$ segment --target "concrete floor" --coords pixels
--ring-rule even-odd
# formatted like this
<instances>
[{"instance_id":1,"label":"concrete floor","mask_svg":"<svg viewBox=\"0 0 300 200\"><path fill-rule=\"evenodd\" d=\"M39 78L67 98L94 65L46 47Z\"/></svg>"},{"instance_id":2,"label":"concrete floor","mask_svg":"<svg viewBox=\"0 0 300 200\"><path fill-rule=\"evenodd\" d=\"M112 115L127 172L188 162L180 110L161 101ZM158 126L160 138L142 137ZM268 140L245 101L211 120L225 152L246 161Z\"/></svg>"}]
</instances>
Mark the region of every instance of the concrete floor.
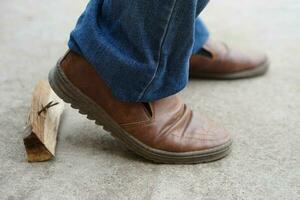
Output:
<instances>
[{"instance_id":1,"label":"concrete floor","mask_svg":"<svg viewBox=\"0 0 300 200\"><path fill-rule=\"evenodd\" d=\"M101 129L68 107L63 118L57 152L57 158L50 162L30 164L26 162L22 140L22 130L29 104L33 87L39 79L46 79L48 71L65 50L69 32L85 5L86 1L60 0L45 1L37 0L1 0L0 5L0 150L0 199L99 199L103 200L120 199L138 199L207 200L230 199L295 200L300 199L300 84L300 22L300 0L242 0L212 1L203 14L211 30L213 37L223 40L235 46L255 48L268 53L272 61L271 72L266 76L254 79L235 81L191 81L187 88L181 95L194 110L203 113L219 122L232 132L235 142L232 154L225 159L214 163L197 165L159 165L150 163L134 155Z\"/></svg>"}]
</instances>

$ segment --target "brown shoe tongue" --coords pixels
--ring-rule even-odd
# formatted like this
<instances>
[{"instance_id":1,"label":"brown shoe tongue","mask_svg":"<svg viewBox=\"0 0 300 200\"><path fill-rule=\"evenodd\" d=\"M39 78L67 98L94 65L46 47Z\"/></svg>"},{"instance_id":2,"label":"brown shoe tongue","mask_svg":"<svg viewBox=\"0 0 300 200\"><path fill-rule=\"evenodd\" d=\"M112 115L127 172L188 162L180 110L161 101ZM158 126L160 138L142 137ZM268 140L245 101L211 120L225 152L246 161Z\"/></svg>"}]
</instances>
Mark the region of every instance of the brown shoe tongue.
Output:
<instances>
[{"instance_id":1,"label":"brown shoe tongue","mask_svg":"<svg viewBox=\"0 0 300 200\"><path fill-rule=\"evenodd\" d=\"M180 98L175 95L173 95L168 97L152 102L151 101L151 106L153 113L156 117L160 117L176 115L175 113L176 113L181 110L181 109L184 105L184 104L180 99Z\"/></svg>"}]
</instances>

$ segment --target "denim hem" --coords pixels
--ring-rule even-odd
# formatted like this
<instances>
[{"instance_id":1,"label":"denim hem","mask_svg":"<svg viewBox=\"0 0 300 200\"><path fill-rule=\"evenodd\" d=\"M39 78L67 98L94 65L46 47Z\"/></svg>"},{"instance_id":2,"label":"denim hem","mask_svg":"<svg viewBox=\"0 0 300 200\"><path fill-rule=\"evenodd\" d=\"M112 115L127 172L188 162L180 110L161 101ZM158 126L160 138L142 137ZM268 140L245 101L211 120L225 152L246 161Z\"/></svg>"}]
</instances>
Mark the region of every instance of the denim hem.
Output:
<instances>
[{"instance_id":1,"label":"denim hem","mask_svg":"<svg viewBox=\"0 0 300 200\"><path fill-rule=\"evenodd\" d=\"M203 30L206 30L203 24L197 22L197 17L207 3L207 0L166 0L162 1L156 0L142 0L138 1L126 0L90 0L86 9L79 19L75 28L71 33L69 43L69 48L83 56L95 69L98 74L111 90L113 95L119 100L127 102L148 102L163 98L177 93L185 87L188 81L188 76L189 60L194 48L200 48L207 39L209 35Z\"/></svg>"},{"instance_id":2,"label":"denim hem","mask_svg":"<svg viewBox=\"0 0 300 200\"><path fill-rule=\"evenodd\" d=\"M136 101L138 102L142 99L145 94L147 90L150 86L151 84L154 80L157 73L157 71L161 64L161 58L162 48L164 44L166 39L167 33L169 29L171 19L174 13L174 9L176 5L177 1L178 0L175 0L173 5L172 6L170 14L168 18L168 21L166 27L162 36L162 40L159 51L158 64L153 75L151 79L148 83L144 89L141 93Z\"/></svg>"}]
</instances>

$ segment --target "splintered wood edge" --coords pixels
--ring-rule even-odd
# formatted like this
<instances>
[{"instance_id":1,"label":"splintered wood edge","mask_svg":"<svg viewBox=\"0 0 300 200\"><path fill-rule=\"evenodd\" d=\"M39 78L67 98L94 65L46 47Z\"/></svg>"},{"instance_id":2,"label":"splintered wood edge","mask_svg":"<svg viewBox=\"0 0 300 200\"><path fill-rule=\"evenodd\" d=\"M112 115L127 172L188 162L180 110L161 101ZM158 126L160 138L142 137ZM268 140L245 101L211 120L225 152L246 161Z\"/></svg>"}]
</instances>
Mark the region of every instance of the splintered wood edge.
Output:
<instances>
[{"instance_id":1,"label":"splintered wood edge","mask_svg":"<svg viewBox=\"0 0 300 200\"><path fill-rule=\"evenodd\" d=\"M44 161L51 160L54 156L45 146L36 135L36 134L32 132L32 128L31 127L27 127L27 129L29 129L24 131L30 134L29 135L23 139L27 155L27 158L28 162L40 162Z\"/></svg>"},{"instance_id":2,"label":"splintered wood edge","mask_svg":"<svg viewBox=\"0 0 300 200\"><path fill-rule=\"evenodd\" d=\"M31 105L28 116L24 132L26 136L23 141L26 149L27 157L28 162L37 162L46 161L52 159L55 155L56 144L57 144L58 129L60 121L60 117L64 109L64 103L53 91L47 81L39 81L35 88L33 93ZM45 106L52 101L59 104L54 106L39 114L38 113Z\"/></svg>"}]
</instances>

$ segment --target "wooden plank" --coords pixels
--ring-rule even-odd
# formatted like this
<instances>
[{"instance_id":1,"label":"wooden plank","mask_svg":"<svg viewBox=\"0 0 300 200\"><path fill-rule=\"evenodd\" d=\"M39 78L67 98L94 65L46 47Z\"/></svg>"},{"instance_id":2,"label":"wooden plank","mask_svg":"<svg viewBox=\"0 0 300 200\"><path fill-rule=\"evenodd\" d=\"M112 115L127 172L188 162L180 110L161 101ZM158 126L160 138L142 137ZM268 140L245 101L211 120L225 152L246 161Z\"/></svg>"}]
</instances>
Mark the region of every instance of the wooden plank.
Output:
<instances>
[{"instance_id":1,"label":"wooden plank","mask_svg":"<svg viewBox=\"0 0 300 200\"><path fill-rule=\"evenodd\" d=\"M27 154L27 161L32 162L46 161L52 159L55 155L55 151L57 142L58 130L61 115L64 109L64 103L53 91L47 81L39 81L34 90L31 105L29 112L28 118L26 123L25 134L27 135L24 139L24 143Z\"/></svg>"}]
</instances>

